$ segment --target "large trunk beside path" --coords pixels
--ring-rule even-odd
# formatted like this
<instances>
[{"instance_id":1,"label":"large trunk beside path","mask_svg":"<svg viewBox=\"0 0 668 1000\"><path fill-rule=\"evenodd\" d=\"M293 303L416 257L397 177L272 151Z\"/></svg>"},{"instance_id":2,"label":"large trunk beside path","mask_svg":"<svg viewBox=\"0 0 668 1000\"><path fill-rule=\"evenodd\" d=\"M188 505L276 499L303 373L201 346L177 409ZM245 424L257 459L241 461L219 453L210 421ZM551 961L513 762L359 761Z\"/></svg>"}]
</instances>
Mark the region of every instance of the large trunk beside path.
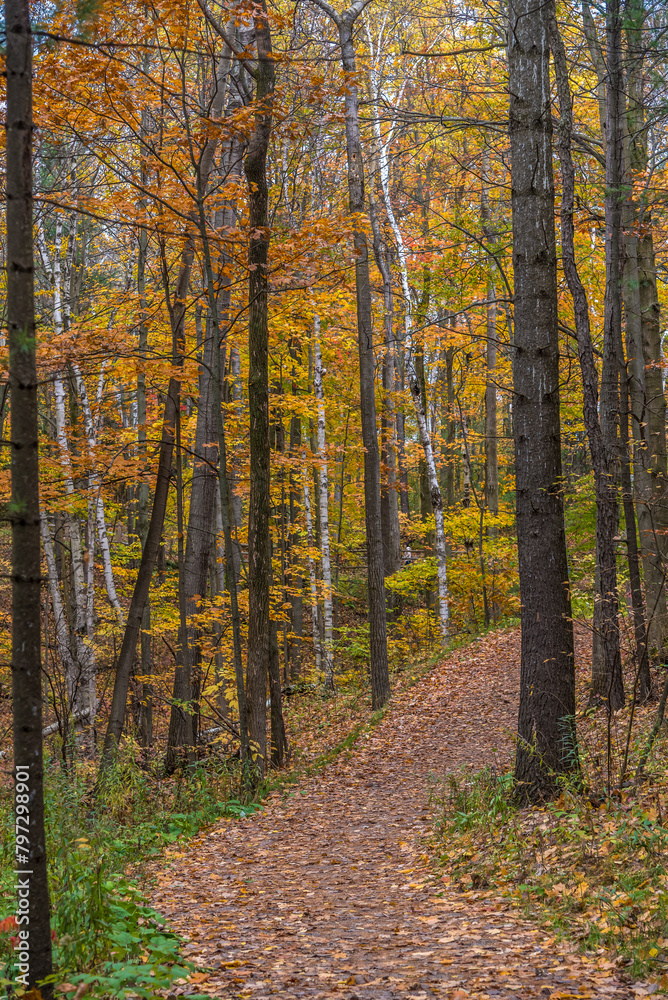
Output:
<instances>
[{"instance_id":1,"label":"large trunk beside path","mask_svg":"<svg viewBox=\"0 0 668 1000\"><path fill-rule=\"evenodd\" d=\"M572 627L562 496L560 438L556 250L552 164L548 24L548 8L525 0L510 0L508 37L515 327L513 367L517 529L521 604L522 643L519 716L515 776L520 796L529 800L555 794L558 775L577 767L574 720L575 688Z\"/></svg>"},{"instance_id":2,"label":"large trunk beside path","mask_svg":"<svg viewBox=\"0 0 668 1000\"><path fill-rule=\"evenodd\" d=\"M269 524L270 476L267 271L269 239L268 216L268 195L266 161L271 130L275 72L270 29L264 0L254 18L257 44L255 124L244 161L244 169L248 184L250 241L249 252L249 324L248 328L249 366L248 382L250 421L250 478L248 548L249 618L246 692L249 736L257 772L263 775L267 764L266 701L269 661L270 624L269 607L271 568Z\"/></svg>"},{"instance_id":3,"label":"large trunk beside path","mask_svg":"<svg viewBox=\"0 0 668 1000\"><path fill-rule=\"evenodd\" d=\"M26 995L38 996L38 985L53 972L44 812L42 733L41 620L41 570L39 488L39 444L34 285L32 139L33 135L32 42L28 0L5 0L6 57L6 266L7 284L6 317L8 332L11 415L12 637L11 656L15 809L20 833L19 812L24 817L26 842L18 840L15 861L17 886L22 886L21 912L29 918L29 937L22 942L21 951L27 950L29 960L16 968ZM42 1000L53 998L53 984L41 986Z\"/></svg>"}]
</instances>

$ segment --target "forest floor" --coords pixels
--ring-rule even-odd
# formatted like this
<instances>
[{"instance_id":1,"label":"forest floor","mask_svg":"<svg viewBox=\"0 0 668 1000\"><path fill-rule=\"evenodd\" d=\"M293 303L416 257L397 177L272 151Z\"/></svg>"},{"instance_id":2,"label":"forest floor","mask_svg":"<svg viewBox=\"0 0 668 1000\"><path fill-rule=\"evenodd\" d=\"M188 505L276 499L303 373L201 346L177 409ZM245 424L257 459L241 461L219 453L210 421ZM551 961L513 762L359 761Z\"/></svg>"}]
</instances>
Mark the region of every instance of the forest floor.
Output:
<instances>
[{"instance_id":1,"label":"forest floor","mask_svg":"<svg viewBox=\"0 0 668 1000\"><path fill-rule=\"evenodd\" d=\"M575 998L634 997L633 985L605 955L580 955L572 945L548 935L537 923L522 920L495 888L463 893L443 879L437 863L436 814L445 776L463 767L507 769L511 761L518 692L519 630L492 633L449 655L411 687L399 691L381 720L317 774L271 795L262 811L244 819L222 820L190 842L174 846L150 891L151 902L186 941L183 954L200 969L172 995L197 993L217 997L341 998L345 1000L410 1000L482 998Z\"/></svg>"}]
</instances>

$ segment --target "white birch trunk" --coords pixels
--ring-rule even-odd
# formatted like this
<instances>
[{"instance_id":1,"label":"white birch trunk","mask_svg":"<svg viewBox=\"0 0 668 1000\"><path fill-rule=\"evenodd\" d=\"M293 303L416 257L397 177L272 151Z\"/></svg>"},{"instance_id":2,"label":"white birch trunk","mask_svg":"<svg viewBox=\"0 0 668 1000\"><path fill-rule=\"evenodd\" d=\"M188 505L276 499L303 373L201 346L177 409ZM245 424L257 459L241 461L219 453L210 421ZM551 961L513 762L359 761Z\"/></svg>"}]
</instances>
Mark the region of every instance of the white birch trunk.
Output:
<instances>
[{"instance_id":1,"label":"white birch trunk","mask_svg":"<svg viewBox=\"0 0 668 1000\"><path fill-rule=\"evenodd\" d=\"M325 688L334 691L333 612L329 527L328 492L328 470L326 454L326 427L322 362L320 340L320 319L317 315L314 320L314 391L318 410L317 436L319 459L319 498L321 557L323 584L324 635L323 664L325 680Z\"/></svg>"},{"instance_id":2,"label":"white birch trunk","mask_svg":"<svg viewBox=\"0 0 668 1000\"><path fill-rule=\"evenodd\" d=\"M95 552L96 516L96 504L95 497L89 493L88 503L87 550L85 563L86 575L86 633L89 646L93 650L94 632L94 607L95 587L94 574ZM89 724L93 727L97 708L96 689L96 673L93 665L87 676Z\"/></svg>"},{"instance_id":3,"label":"white birch trunk","mask_svg":"<svg viewBox=\"0 0 668 1000\"><path fill-rule=\"evenodd\" d=\"M101 493L99 477L95 470L96 431L92 412L85 382L77 366L73 366L77 381L77 387L81 400L84 419L84 426L91 463L91 472L89 478L89 488L94 499L95 521L103 567L106 592L110 603L116 613L120 625L123 626L123 611L116 591L112 565L104 505ZM102 385L102 372L98 383Z\"/></svg>"},{"instance_id":4,"label":"white birch trunk","mask_svg":"<svg viewBox=\"0 0 668 1000\"><path fill-rule=\"evenodd\" d=\"M322 674L322 656L318 615L318 604L315 561L312 554L313 548L313 529L309 482L309 472L306 462L306 455L304 451L303 456L303 482L304 502L307 530L307 543L309 551L309 572L313 636L316 670L318 674Z\"/></svg>"},{"instance_id":5,"label":"white birch trunk","mask_svg":"<svg viewBox=\"0 0 668 1000\"><path fill-rule=\"evenodd\" d=\"M49 588L56 634L56 642L60 658L65 668L67 678L76 674L77 669L71 654L69 642L69 630L67 618L63 607L51 532L46 515L43 511L40 517L41 530L47 567Z\"/></svg>"},{"instance_id":6,"label":"white birch trunk","mask_svg":"<svg viewBox=\"0 0 668 1000\"><path fill-rule=\"evenodd\" d=\"M387 215L397 246L397 254L404 304L405 344L406 348L405 369L418 427L419 439L423 449L429 481L432 508L434 513L435 523L440 628L443 640L447 639L448 629L448 604L447 565L442 498L438 478L433 448L426 415L423 408L420 387L413 361L413 314L412 299L408 277L408 268L404 241L391 204L389 165L387 153L387 143L382 140L380 119L375 122L381 185ZM372 84L376 101L380 96L376 72L372 68Z\"/></svg>"},{"instance_id":7,"label":"white birch trunk","mask_svg":"<svg viewBox=\"0 0 668 1000\"><path fill-rule=\"evenodd\" d=\"M68 662L65 661L66 679L72 711L91 710L88 700L90 677L94 676L95 666L94 648L87 635L86 594L83 552L80 521L77 514L68 510L65 515L70 541L72 573L72 589L74 606L73 639L75 647L75 657L69 656L70 670L68 674ZM56 435L61 461L63 465L65 490L68 497L72 498L75 493L71 460L66 430L65 389L61 375L57 374L54 379ZM53 321L56 337L63 331L63 307L61 293L61 275L60 254L61 226L57 221L53 271L54 289Z\"/></svg>"}]
</instances>

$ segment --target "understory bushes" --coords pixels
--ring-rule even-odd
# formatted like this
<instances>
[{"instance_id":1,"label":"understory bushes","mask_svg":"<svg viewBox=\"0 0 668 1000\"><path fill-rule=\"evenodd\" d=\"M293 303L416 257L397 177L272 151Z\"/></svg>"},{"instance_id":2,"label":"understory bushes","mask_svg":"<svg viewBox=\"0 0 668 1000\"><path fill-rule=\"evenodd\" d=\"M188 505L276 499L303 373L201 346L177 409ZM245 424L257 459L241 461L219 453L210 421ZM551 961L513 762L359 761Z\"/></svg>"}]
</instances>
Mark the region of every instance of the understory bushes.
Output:
<instances>
[{"instance_id":1,"label":"understory bushes","mask_svg":"<svg viewBox=\"0 0 668 1000\"><path fill-rule=\"evenodd\" d=\"M147 905L133 876L139 857L143 866L160 854L166 845L183 835L189 837L224 814L243 815L259 807L234 798L236 775L229 763L212 758L167 780L157 767L140 766L140 750L131 739L123 743L102 791L94 792L95 762L75 753L66 772L57 756L46 760L47 849L53 917L52 922L57 994L71 997L79 989L94 997L152 997L178 979L188 979L193 969L179 957L180 940L164 926L162 918ZM11 791L7 786L0 789L0 829L2 833L0 864L0 889L5 914L14 911L14 838ZM15 919L10 915L0 922L0 978L8 985L14 958Z\"/></svg>"}]
</instances>

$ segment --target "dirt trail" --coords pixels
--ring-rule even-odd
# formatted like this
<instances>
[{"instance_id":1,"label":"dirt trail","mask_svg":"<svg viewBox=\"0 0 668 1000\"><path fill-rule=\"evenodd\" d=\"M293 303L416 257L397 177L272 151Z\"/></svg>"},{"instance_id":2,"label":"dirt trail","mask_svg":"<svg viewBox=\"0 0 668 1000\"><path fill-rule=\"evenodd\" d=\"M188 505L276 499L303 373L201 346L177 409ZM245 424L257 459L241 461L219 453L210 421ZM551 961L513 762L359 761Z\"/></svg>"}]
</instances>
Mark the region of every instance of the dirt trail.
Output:
<instances>
[{"instance_id":1,"label":"dirt trail","mask_svg":"<svg viewBox=\"0 0 668 1000\"><path fill-rule=\"evenodd\" d=\"M507 764L510 752L509 735L516 720L518 634L504 632L478 641L439 665L417 686L400 697L386 717L366 738L287 798L276 795L262 812L247 820L223 821L177 856L160 875L151 901L187 939L186 955L198 965L214 972L192 989L218 997L341 998L345 1000L376 1000L483 997L513 998L630 997L635 995L606 971L546 939L538 927L520 920L488 890L475 901L443 887L429 861L426 843L434 827L427 800L435 778L464 765Z\"/></svg>"}]
</instances>

